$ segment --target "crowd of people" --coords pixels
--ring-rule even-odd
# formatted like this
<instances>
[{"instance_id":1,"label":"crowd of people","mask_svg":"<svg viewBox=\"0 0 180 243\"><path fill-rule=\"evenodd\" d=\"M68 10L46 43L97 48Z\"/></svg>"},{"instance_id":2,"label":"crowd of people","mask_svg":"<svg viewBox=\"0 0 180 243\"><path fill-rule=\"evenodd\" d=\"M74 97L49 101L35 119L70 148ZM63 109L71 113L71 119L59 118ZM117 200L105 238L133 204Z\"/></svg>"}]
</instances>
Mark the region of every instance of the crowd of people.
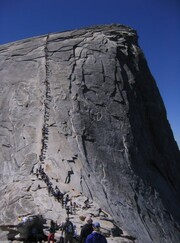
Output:
<instances>
[{"instance_id":1,"label":"crowd of people","mask_svg":"<svg viewBox=\"0 0 180 243\"><path fill-rule=\"evenodd\" d=\"M98 222L93 223L93 221L91 217L89 215L87 218L86 216L85 224L82 226L80 234L78 235L76 228L76 226L70 221L69 217L66 218L66 222L61 224L59 227L52 219L51 221L49 231L48 239L48 243L54 243L55 241L55 236L56 230L61 230L61 235L57 243L73 243L77 242L84 243L107 243L107 241L104 235L101 234L100 229L100 223Z\"/></svg>"},{"instance_id":2,"label":"crowd of people","mask_svg":"<svg viewBox=\"0 0 180 243\"><path fill-rule=\"evenodd\" d=\"M54 243L55 241L55 235L56 231L61 231L61 235L59 240L55 242L62 243L73 243L77 242L84 243L107 243L107 241L105 237L100 233L100 223L96 222L94 224L91 216L86 217L85 222L85 223L81 228L81 232L78 234L76 227L70 220L69 216L74 213L75 215L76 207L76 202L72 203L72 201L68 194L62 193L58 187L57 186L53 187L53 185L48 176L45 172L41 165L40 166L36 171L36 174L37 178L42 180L46 183L49 196L54 196L57 201L61 203L62 207L62 208L66 209L66 215L67 213L66 221L63 223L59 225L52 220L51 219L50 224L48 238L48 243ZM85 203L84 207L89 208L89 200L87 199Z\"/></svg>"},{"instance_id":3,"label":"crowd of people","mask_svg":"<svg viewBox=\"0 0 180 243\"><path fill-rule=\"evenodd\" d=\"M40 165L39 169L36 169L36 175L38 179L41 179L46 183L49 195L52 196L56 197L54 198L56 199L60 202L63 203L63 198L64 194L61 192L57 186L54 188L53 189L53 185L48 176L45 172L41 165Z\"/></svg>"},{"instance_id":4,"label":"crowd of people","mask_svg":"<svg viewBox=\"0 0 180 243\"><path fill-rule=\"evenodd\" d=\"M76 209L76 205L77 206L75 202L72 202L72 201L68 194L66 194L60 191L60 190L57 186L57 184L54 188L53 185L48 176L45 172L41 165L37 170L36 168L36 174L37 178L42 180L46 183L49 196L53 196L55 199L56 200L61 203L62 208L65 208L66 210L67 216L69 216L71 214L75 213ZM39 190L40 189L40 185L39 184L38 188L39 186Z\"/></svg>"}]
</instances>

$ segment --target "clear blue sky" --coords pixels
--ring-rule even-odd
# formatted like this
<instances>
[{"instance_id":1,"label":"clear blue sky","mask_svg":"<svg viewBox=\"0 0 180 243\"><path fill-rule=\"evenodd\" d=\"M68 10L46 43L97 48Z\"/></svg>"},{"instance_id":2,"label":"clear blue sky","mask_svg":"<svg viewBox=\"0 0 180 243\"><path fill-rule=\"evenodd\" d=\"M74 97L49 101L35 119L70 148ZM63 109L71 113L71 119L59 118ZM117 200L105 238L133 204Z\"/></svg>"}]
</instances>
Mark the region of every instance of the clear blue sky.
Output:
<instances>
[{"instance_id":1,"label":"clear blue sky","mask_svg":"<svg viewBox=\"0 0 180 243\"><path fill-rule=\"evenodd\" d=\"M180 148L180 57L180 0L0 0L0 44L6 43L26 38L53 32L57 32L99 24L105 24L118 23L128 25L137 30L139 37L139 43L144 52L151 71L156 81L165 104L169 121L174 134L175 139L178 143Z\"/></svg>"}]
</instances>

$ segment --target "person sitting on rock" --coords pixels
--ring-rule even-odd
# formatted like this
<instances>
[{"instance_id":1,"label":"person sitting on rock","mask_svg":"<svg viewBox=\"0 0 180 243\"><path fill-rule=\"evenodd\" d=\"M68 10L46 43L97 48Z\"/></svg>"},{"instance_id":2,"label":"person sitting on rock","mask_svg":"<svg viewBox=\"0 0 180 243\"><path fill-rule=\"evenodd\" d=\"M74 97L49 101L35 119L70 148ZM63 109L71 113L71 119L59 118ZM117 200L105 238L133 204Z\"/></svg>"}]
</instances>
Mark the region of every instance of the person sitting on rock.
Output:
<instances>
[{"instance_id":1,"label":"person sitting on rock","mask_svg":"<svg viewBox=\"0 0 180 243\"><path fill-rule=\"evenodd\" d=\"M83 206L83 209L87 209L91 207L90 205L89 198L86 198L88 199L84 201L85 206Z\"/></svg>"},{"instance_id":2,"label":"person sitting on rock","mask_svg":"<svg viewBox=\"0 0 180 243\"><path fill-rule=\"evenodd\" d=\"M67 216L66 221L63 226L62 231L62 236L64 231L65 232L64 241L64 243L73 243L74 229L73 223L69 220L69 216L68 218Z\"/></svg>"},{"instance_id":3,"label":"person sitting on rock","mask_svg":"<svg viewBox=\"0 0 180 243\"><path fill-rule=\"evenodd\" d=\"M86 224L82 227L80 235L80 241L81 243L85 243L85 241L88 235L92 233L93 231L93 224L92 226L93 221L91 217L89 215L85 220Z\"/></svg>"},{"instance_id":4,"label":"person sitting on rock","mask_svg":"<svg viewBox=\"0 0 180 243\"><path fill-rule=\"evenodd\" d=\"M93 232L89 235L87 237L85 243L107 243L107 241L105 237L100 233L100 224L101 223L97 222L93 224Z\"/></svg>"},{"instance_id":5,"label":"person sitting on rock","mask_svg":"<svg viewBox=\"0 0 180 243\"><path fill-rule=\"evenodd\" d=\"M50 243L52 239L52 243L56 242L54 240L54 238L56 230L56 225L54 221L52 220L51 219L49 232L48 239L48 243Z\"/></svg>"}]
</instances>

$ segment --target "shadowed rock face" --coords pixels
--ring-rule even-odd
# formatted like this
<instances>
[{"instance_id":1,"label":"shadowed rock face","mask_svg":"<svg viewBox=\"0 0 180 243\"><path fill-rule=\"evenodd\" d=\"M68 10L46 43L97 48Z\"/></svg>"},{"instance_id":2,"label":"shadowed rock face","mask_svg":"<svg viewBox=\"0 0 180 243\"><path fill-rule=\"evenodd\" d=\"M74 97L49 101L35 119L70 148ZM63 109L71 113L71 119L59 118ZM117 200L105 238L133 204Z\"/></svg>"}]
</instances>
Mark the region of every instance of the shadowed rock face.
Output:
<instances>
[{"instance_id":1,"label":"shadowed rock face","mask_svg":"<svg viewBox=\"0 0 180 243\"><path fill-rule=\"evenodd\" d=\"M42 165L49 176L63 187L65 180L70 188L87 196L98 203L101 207L112 216L116 223L123 231L136 238L136 242L144 243L153 242L176 242L180 241L178 226L180 219L179 201L180 191L180 153L167 120L164 106L156 84L149 70L142 52L138 45L136 32L130 28L122 25L109 25L52 34L8 44L0 47L0 79L1 83L0 106L1 110L0 117L0 197L0 225L15 222L19 215L41 214L48 218L53 214L58 216L47 196L37 189L37 180L31 178L38 166Z\"/></svg>"}]
</instances>

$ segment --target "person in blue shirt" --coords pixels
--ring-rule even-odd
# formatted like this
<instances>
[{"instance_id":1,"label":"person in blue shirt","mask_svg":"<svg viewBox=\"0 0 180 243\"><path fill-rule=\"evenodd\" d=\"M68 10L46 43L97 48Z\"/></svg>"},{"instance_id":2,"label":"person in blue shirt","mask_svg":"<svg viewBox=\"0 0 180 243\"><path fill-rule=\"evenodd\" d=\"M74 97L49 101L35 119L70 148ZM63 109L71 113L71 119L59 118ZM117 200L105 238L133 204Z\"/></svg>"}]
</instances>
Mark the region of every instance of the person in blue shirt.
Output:
<instances>
[{"instance_id":1,"label":"person in blue shirt","mask_svg":"<svg viewBox=\"0 0 180 243\"><path fill-rule=\"evenodd\" d=\"M93 232L89 235L87 237L85 243L107 243L107 241L105 237L100 233L100 224L101 223L97 222L93 224Z\"/></svg>"}]
</instances>

